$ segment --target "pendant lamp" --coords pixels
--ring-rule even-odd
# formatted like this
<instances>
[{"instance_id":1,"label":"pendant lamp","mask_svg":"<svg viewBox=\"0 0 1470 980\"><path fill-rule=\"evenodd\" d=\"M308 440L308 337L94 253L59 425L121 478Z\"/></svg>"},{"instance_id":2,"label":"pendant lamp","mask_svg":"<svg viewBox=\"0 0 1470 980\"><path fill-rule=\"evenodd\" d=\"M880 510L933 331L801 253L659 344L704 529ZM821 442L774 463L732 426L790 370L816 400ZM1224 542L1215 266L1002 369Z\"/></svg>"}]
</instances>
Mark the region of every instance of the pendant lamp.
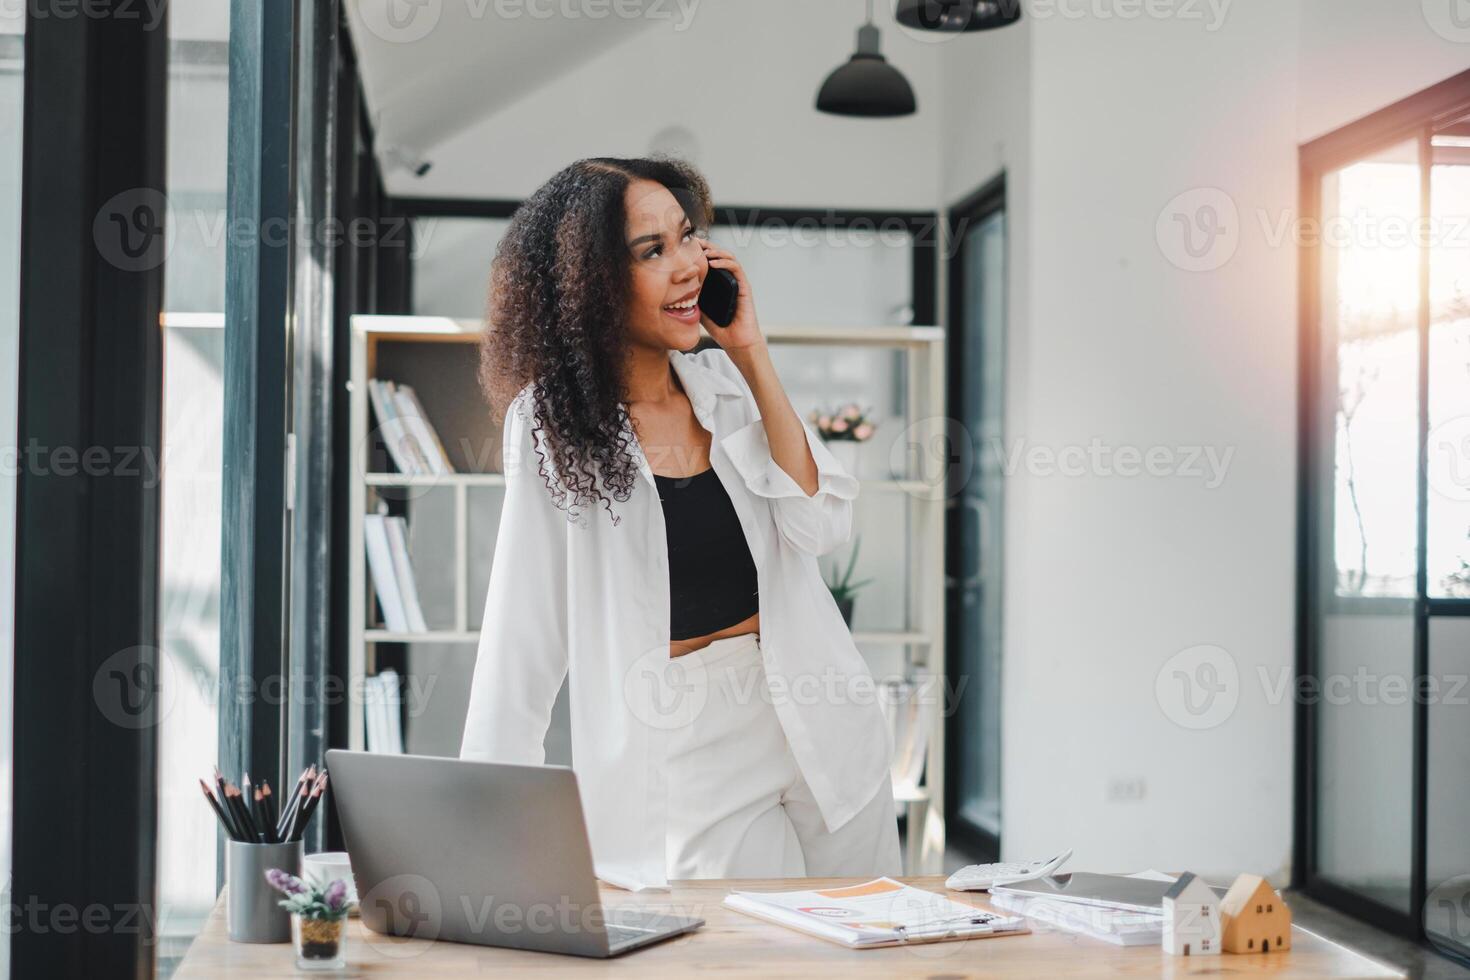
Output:
<instances>
[{"instance_id":1,"label":"pendant lamp","mask_svg":"<svg viewBox=\"0 0 1470 980\"><path fill-rule=\"evenodd\" d=\"M899 23L912 28L946 32L957 32L987 30L1007 25L1019 20L1021 13L1020 0L898 0L895 17Z\"/></svg>"},{"instance_id":2,"label":"pendant lamp","mask_svg":"<svg viewBox=\"0 0 1470 980\"><path fill-rule=\"evenodd\" d=\"M913 114L917 108L913 90L906 78L879 53L879 32L872 22L872 0L868 0L867 21L857 32L857 49L848 61L830 73L819 90L815 107L820 111L837 115L864 117L895 117Z\"/></svg>"}]
</instances>

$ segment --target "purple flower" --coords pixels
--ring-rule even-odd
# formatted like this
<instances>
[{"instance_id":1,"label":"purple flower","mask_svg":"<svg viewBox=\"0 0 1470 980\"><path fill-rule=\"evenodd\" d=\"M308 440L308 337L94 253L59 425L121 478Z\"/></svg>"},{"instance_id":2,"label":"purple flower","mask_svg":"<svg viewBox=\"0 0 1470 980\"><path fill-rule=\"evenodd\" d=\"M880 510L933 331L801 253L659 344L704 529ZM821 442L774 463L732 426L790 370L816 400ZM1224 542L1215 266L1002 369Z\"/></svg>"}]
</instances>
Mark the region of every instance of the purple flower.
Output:
<instances>
[{"instance_id":1,"label":"purple flower","mask_svg":"<svg viewBox=\"0 0 1470 980\"><path fill-rule=\"evenodd\" d=\"M277 868L266 870L265 875L270 884L278 890L287 895L303 894L308 890L305 884L298 878Z\"/></svg>"},{"instance_id":2,"label":"purple flower","mask_svg":"<svg viewBox=\"0 0 1470 980\"><path fill-rule=\"evenodd\" d=\"M345 906L347 891L347 882L342 879L336 879L327 887L324 897L325 904L333 911L339 911Z\"/></svg>"}]
</instances>

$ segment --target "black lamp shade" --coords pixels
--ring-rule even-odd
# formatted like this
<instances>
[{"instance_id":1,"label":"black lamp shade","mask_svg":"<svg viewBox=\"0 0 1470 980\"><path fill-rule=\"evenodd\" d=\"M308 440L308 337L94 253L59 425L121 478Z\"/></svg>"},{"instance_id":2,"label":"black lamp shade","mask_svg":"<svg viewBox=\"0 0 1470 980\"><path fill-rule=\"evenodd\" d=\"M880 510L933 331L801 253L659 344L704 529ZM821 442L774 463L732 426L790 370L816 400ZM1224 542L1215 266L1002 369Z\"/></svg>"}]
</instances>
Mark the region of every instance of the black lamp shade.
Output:
<instances>
[{"instance_id":1,"label":"black lamp shade","mask_svg":"<svg viewBox=\"0 0 1470 980\"><path fill-rule=\"evenodd\" d=\"M896 20L906 26L919 29L949 32L975 31L992 29L1016 22L1021 16L1021 0L899 0L895 13Z\"/></svg>"},{"instance_id":2,"label":"black lamp shade","mask_svg":"<svg viewBox=\"0 0 1470 980\"><path fill-rule=\"evenodd\" d=\"M858 49L847 62L836 69L825 79L818 93L815 107L820 111L841 115L867 117L892 117L913 114L916 110L916 101L912 87L902 73L888 63L877 50L878 29L869 23L858 30Z\"/></svg>"}]
</instances>

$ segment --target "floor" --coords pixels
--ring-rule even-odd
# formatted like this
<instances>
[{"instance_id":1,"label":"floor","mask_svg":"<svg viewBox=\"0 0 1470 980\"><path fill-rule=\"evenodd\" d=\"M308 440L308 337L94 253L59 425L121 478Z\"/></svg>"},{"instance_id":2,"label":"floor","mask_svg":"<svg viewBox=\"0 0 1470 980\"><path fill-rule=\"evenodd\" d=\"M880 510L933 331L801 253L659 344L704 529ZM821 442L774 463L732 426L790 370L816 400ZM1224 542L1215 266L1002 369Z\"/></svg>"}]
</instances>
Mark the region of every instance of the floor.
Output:
<instances>
[{"instance_id":1,"label":"floor","mask_svg":"<svg viewBox=\"0 0 1470 980\"><path fill-rule=\"evenodd\" d=\"M1304 894L1288 891L1286 897L1292 909L1294 924L1358 952L1390 967L1401 970L1415 980L1449 980L1453 978L1470 978L1470 970L1428 948L1387 933L1328 907ZM945 851L944 870L946 874L975 861L961 850L952 846Z\"/></svg>"}]
</instances>

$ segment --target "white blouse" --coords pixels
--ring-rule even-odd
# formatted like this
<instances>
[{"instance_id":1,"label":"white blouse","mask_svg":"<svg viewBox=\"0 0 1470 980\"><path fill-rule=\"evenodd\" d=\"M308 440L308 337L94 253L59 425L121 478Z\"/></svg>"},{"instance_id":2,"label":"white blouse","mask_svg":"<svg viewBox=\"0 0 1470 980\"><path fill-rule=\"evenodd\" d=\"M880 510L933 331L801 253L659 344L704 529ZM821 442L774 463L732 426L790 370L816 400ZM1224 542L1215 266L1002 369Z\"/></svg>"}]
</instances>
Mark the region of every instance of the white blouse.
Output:
<instances>
[{"instance_id":1,"label":"white blouse","mask_svg":"<svg viewBox=\"0 0 1470 980\"><path fill-rule=\"evenodd\" d=\"M627 501L611 501L617 524L601 500L574 519L556 508L537 468L529 384L507 409L504 433L506 487L460 757L523 764L545 764L544 741L555 696L570 672L571 743L598 878L632 890L667 887L664 814L666 734L677 725L696 723L704 685L691 682L681 658L669 657L670 617L666 529L652 470L635 438L631 443L641 476ZM710 462L733 502L758 572L760 629L768 694L788 741L830 831L841 826L889 783L891 741L874 681L819 570L817 559L848 541L859 482L844 470L806 421L802 421L819 476L818 490L810 497L772 458L753 394L724 349L714 348L692 354L670 351L670 360L701 424L712 434Z\"/></svg>"}]
</instances>

